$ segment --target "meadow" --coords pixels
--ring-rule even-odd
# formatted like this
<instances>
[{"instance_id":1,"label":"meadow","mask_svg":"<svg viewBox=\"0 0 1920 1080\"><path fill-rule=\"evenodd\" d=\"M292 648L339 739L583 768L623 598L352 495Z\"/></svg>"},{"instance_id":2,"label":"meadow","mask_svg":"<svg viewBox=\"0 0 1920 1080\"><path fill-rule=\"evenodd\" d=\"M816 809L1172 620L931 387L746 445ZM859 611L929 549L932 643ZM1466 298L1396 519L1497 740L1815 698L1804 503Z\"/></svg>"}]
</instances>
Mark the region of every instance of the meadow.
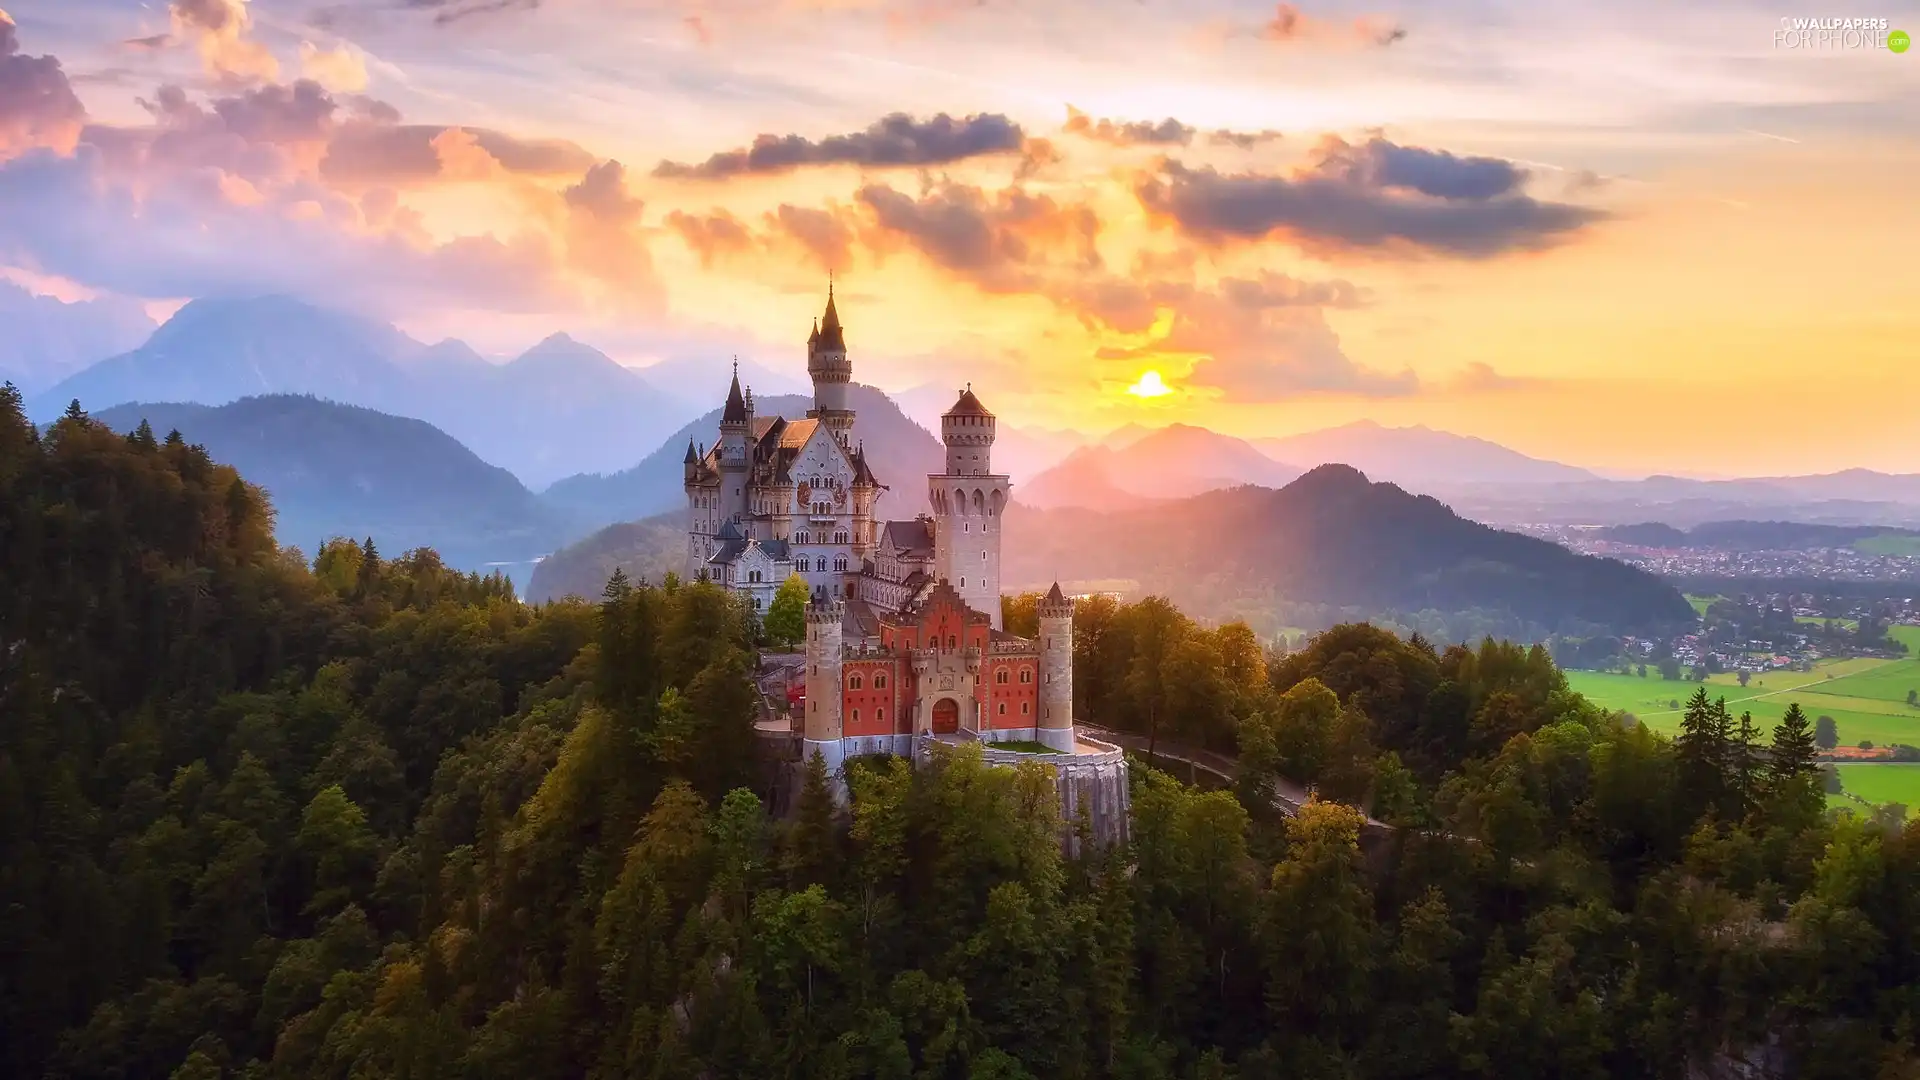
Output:
<instances>
[{"instance_id":1,"label":"meadow","mask_svg":"<svg viewBox=\"0 0 1920 1080\"><path fill-rule=\"evenodd\" d=\"M1920 763L1861 763L1837 765L1843 790L1876 805L1899 802L1912 810L1920 810ZM1859 809L1859 804L1842 796L1829 795L1829 806Z\"/></svg>"},{"instance_id":2,"label":"meadow","mask_svg":"<svg viewBox=\"0 0 1920 1080\"><path fill-rule=\"evenodd\" d=\"M1869 554L1887 556L1913 556L1920 555L1920 536L1897 533L1887 533L1861 539L1853 544L1856 550Z\"/></svg>"},{"instance_id":3,"label":"meadow","mask_svg":"<svg viewBox=\"0 0 1920 1080\"><path fill-rule=\"evenodd\" d=\"M1920 687L1920 660L1892 661L1866 658L1823 662L1810 672L1774 671L1755 677L1743 688L1732 674L1710 676L1705 683L1710 697L1724 698L1735 717L1750 710L1756 726L1766 733L1779 721L1788 706L1797 701L1810 719L1824 715L1833 717L1841 745L1854 746L1864 740L1879 746L1899 743L1920 746L1920 709L1905 705L1906 690ZM1699 685L1692 682L1582 671L1568 671L1569 686L1604 707L1630 712L1652 729L1670 735L1678 732L1684 703Z\"/></svg>"}]
</instances>

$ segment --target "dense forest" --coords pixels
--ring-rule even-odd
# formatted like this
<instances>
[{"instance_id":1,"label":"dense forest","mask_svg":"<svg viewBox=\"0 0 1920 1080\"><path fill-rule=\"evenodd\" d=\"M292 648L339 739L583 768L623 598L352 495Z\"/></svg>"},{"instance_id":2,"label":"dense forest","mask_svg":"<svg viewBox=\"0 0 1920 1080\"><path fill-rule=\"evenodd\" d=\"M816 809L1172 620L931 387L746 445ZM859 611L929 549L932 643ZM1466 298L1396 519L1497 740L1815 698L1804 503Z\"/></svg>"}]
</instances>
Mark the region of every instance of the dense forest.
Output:
<instances>
[{"instance_id":1,"label":"dense forest","mask_svg":"<svg viewBox=\"0 0 1920 1080\"><path fill-rule=\"evenodd\" d=\"M222 1078L1191 1078L1918 1076L1920 828L1827 813L1799 712L1765 734L1700 693L1680 739L1668 741L1572 695L1543 650L1498 643L1442 648L1359 624L1333 628L1291 655L1270 654L1244 625L1199 626L1165 601L1084 605L1075 638L1078 708L1108 725L1238 754L1244 769L1232 790L1205 791L1136 767L1131 842L1069 858L1045 766L994 769L963 753L916 771L890 758L856 763L842 810L820 769L808 769L791 820L769 820L753 755L752 622L712 587L611 581L597 601L520 605L503 579L453 573L426 550L386 558L372 541L331 540L310 556L272 542L272 510L257 488L179 437L115 433L77 411L37 434L10 387L0 397L0 1071L21 1077ZM1291 819L1274 813L1267 789L1282 777L1320 792ZM1009 623L1031 617L1031 598L1014 598Z\"/></svg>"}]
</instances>

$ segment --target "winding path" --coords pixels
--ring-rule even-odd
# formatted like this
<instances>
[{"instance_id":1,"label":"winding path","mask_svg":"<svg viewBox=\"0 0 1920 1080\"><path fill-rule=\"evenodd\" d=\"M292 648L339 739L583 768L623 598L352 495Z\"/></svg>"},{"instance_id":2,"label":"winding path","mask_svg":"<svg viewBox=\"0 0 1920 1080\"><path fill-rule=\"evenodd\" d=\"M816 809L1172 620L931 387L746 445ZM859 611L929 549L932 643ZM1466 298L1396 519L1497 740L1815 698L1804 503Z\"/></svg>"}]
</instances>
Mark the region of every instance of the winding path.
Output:
<instances>
[{"instance_id":1,"label":"winding path","mask_svg":"<svg viewBox=\"0 0 1920 1080\"><path fill-rule=\"evenodd\" d=\"M1230 784L1237 780L1239 768L1237 759L1229 755L1188 746L1164 739L1153 740L1152 756L1164 760L1179 761L1218 777ZM1306 787L1283 777L1276 777L1274 781L1274 806L1284 815L1292 817L1312 796ZM1080 730L1095 733L1097 738L1145 755L1150 741L1144 736L1110 729L1082 722L1076 725ZM1366 820L1368 828L1391 831L1394 827L1369 816Z\"/></svg>"}]
</instances>

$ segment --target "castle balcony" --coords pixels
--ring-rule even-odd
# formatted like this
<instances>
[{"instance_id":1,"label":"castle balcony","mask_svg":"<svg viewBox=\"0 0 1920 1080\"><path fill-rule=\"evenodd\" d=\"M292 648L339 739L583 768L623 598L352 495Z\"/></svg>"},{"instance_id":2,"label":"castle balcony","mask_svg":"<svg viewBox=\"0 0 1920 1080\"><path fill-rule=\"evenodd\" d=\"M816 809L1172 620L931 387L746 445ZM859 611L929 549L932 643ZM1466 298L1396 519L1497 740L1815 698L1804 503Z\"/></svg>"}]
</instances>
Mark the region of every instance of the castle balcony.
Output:
<instances>
[{"instance_id":1,"label":"castle balcony","mask_svg":"<svg viewBox=\"0 0 1920 1080\"><path fill-rule=\"evenodd\" d=\"M895 653L888 649L877 645L853 644L843 646L843 660L859 660L892 659L896 657Z\"/></svg>"},{"instance_id":2,"label":"castle balcony","mask_svg":"<svg viewBox=\"0 0 1920 1080\"><path fill-rule=\"evenodd\" d=\"M1034 642L1024 639L1016 640L998 640L990 643L991 654L997 656L1038 656L1038 651Z\"/></svg>"}]
</instances>

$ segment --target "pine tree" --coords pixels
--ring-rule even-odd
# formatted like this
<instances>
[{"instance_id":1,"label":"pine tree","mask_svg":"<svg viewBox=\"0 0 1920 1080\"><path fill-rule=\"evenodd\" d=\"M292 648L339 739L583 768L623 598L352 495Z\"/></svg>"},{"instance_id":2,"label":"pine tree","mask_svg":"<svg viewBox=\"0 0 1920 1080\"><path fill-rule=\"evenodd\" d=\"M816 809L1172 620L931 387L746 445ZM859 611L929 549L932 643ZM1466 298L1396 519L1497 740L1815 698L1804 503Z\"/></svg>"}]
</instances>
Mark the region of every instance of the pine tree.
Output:
<instances>
[{"instance_id":1,"label":"pine tree","mask_svg":"<svg viewBox=\"0 0 1920 1080\"><path fill-rule=\"evenodd\" d=\"M1730 806L1734 812L1732 816L1743 818L1752 810L1759 797L1761 781L1762 757L1758 742L1758 731L1754 724L1750 710L1743 712L1729 745L1728 773L1730 792Z\"/></svg>"},{"instance_id":2,"label":"pine tree","mask_svg":"<svg viewBox=\"0 0 1920 1080\"><path fill-rule=\"evenodd\" d=\"M1777 821L1791 828L1805 827L1818 819L1825 800L1816 757L1817 753L1813 730L1798 703L1792 703L1773 731L1767 770L1767 783L1770 808Z\"/></svg>"},{"instance_id":3,"label":"pine tree","mask_svg":"<svg viewBox=\"0 0 1920 1080\"><path fill-rule=\"evenodd\" d=\"M1724 698L1715 703L1709 700L1706 689L1703 685L1688 699L1681 724L1681 733L1675 741L1683 795L1687 800L1687 811L1689 818L1721 805L1723 793L1728 785L1728 721Z\"/></svg>"},{"instance_id":4,"label":"pine tree","mask_svg":"<svg viewBox=\"0 0 1920 1080\"><path fill-rule=\"evenodd\" d=\"M83 421L88 420L88 414L81 406L79 400L76 398L71 400L63 415L64 419Z\"/></svg>"},{"instance_id":5,"label":"pine tree","mask_svg":"<svg viewBox=\"0 0 1920 1080\"><path fill-rule=\"evenodd\" d=\"M149 422L143 418L135 431L128 436L129 444L137 449L144 451L150 451L157 450L158 444Z\"/></svg>"},{"instance_id":6,"label":"pine tree","mask_svg":"<svg viewBox=\"0 0 1920 1080\"><path fill-rule=\"evenodd\" d=\"M807 761L804 781L796 810L795 820L788 834L784 862L790 887L796 890L833 881L833 870L840 862L836 855L838 833L834 821L835 806L831 780L822 755L816 751Z\"/></svg>"},{"instance_id":7,"label":"pine tree","mask_svg":"<svg viewBox=\"0 0 1920 1080\"><path fill-rule=\"evenodd\" d=\"M603 598L609 601L621 601L632 592L631 582L622 568L616 566L603 591Z\"/></svg>"}]
</instances>

